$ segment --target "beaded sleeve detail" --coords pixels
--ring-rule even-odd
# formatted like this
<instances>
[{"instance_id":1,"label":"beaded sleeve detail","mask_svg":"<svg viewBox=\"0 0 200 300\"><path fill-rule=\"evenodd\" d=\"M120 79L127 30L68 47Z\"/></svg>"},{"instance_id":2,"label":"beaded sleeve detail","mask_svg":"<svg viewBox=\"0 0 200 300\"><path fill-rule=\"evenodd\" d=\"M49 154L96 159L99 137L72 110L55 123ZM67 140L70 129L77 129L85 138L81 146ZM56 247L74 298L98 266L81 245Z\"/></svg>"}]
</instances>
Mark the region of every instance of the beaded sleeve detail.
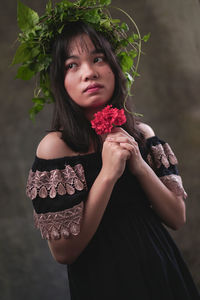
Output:
<instances>
[{"instance_id":1,"label":"beaded sleeve detail","mask_svg":"<svg viewBox=\"0 0 200 300\"><path fill-rule=\"evenodd\" d=\"M49 171L39 171L37 170L34 172L30 170L28 179L26 193L27 191L27 196L33 200L38 196L41 198L45 198L48 196L51 198L55 198L57 194L60 195L66 195L64 194L73 195L77 189L77 191L82 191L84 188L87 189L86 183L85 179L83 166L80 164L78 164L73 167L66 165L64 169L61 170L57 169Z\"/></svg>"},{"instance_id":2,"label":"beaded sleeve detail","mask_svg":"<svg viewBox=\"0 0 200 300\"><path fill-rule=\"evenodd\" d=\"M60 163L62 160L49 161L36 158L36 162L33 166L29 173L26 190L27 195L32 201L34 209L34 221L35 225L40 231L43 238L48 240L52 239L56 240L62 237L67 238L71 236L77 236L80 232L80 227L83 214L84 204L85 199L88 190L83 165L77 162L75 165L69 165L68 161Z\"/></svg>"},{"instance_id":3,"label":"beaded sleeve detail","mask_svg":"<svg viewBox=\"0 0 200 300\"><path fill-rule=\"evenodd\" d=\"M151 141L149 147L149 152L147 156L147 161L148 163L155 172L166 187L178 196L182 196L184 199L188 196L184 189L183 186L181 177L178 175L178 171L176 167L178 163L178 161L174 153L168 143L166 143L160 140L156 137L153 137L154 141Z\"/></svg>"},{"instance_id":4,"label":"beaded sleeve detail","mask_svg":"<svg viewBox=\"0 0 200 300\"><path fill-rule=\"evenodd\" d=\"M177 196L181 196L185 199L187 198L187 194L184 189L182 184L182 180L180 176L179 175L171 174L172 175L167 175L160 177L160 179L168 189L175 193Z\"/></svg>"},{"instance_id":5,"label":"beaded sleeve detail","mask_svg":"<svg viewBox=\"0 0 200 300\"><path fill-rule=\"evenodd\" d=\"M37 214L34 210L34 221L35 225L41 232L42 238L49 240L51 239L56 240L61 239L59 238L63 237L67 239L71 235L75 236L79 234L80 232L80 225L83 212L83 202L81 202L81 203L69 209L67 209L63 211L56 212L52 212Z\"/></svg>"},{"instance_id":6,"label":"beaded sleeve detail","mask_svg":"<svg viewBox=\"0 0 200 300\"><path fill-rule=\"evenodd\" d=\"M154 168L154 167L158 168L162 165L164 165L167 169L170 165L170 164L174 165L178 164L177 158L176 157L168 143L164 143L163 145L161 144L159 144L155 146L152 145L151 148L151 152L148 154L147 159L150 166Z\"/></svg>"}]
</instances>

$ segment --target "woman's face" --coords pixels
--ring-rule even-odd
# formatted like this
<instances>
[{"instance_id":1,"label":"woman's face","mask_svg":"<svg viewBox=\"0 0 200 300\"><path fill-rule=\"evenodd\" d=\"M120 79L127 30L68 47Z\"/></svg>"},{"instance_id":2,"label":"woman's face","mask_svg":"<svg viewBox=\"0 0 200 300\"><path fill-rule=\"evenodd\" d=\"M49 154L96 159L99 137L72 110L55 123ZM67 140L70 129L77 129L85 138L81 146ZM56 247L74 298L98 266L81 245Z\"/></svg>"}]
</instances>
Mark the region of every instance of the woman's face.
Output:
<instances>
[{"instance_id":1,"label":"woman's face","mask_svg":"<svg viewBox=\"0 0 200 300\"><path fill-rule=\"evenodd\" d=\"M113 94L115 86L115 78L113 73L103 53L96 50L90 38L85 34L74 39L71 43L69 50L69 55L65 62L66 75L65 73L64 85L67 92L74 102L75 102L79 105L84 109L86 113L98 111L100 109L109 101Z\"/></svg>"}]
</instances>

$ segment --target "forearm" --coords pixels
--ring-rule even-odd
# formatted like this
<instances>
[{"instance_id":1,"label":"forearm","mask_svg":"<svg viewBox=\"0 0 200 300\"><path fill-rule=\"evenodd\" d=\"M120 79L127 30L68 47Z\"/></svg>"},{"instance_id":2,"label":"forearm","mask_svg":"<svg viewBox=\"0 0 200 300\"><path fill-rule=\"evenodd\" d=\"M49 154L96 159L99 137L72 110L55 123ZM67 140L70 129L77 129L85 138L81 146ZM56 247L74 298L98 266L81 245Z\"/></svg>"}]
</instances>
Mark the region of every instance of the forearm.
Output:
<instances>
[{"instance_id":1,"label":"forearm","mask_svg":"<svg viewBox=\"0 0 200 300\"><path fill-rule=\"evenodd\" d=\"M157 213L161 218L165 224L173 229L177 229L185 223L185 204L181 196L177 196L164 185L157 176L154 172L149 166L149 165L145 163L143 168L141 172L137 175L137 177L142 187L149 199L152 204L152 207Z\"/></svg>"},{"instance_id":2,"label":"forearm","mask_svg":"<svg viewBox=\"0 0 200 300\"><path fill-rule=\"evenodd\" d=\"M185 204L181 196L178 196L165 186L150 167L144 160L141 155L140 150L137 143L134 138L129 135L123 129L119 128L112 133L108 135L107 139L114 143L118 143L122 147L130 151L132 155L128 161L129 168L132 173L138 178L144 191L152 204L153 208L161 218L165 224L174 229L178 229L185 221ZM162 155L159 159L163 156L167 161L167 157L169 154L174 158L174 154L169 147L165 150L161 144L160 145L158 152L161 151ZM155 137L154 133L150 127L146 126L141 126L144 130L144 134L146 138ZM168 152L166 156L165 151ZM184 188L183 193L184 195Z\"/></svg>"},{"instance_id":3,"label":"forearm","mask_svg":"<svg viewBox=\"0 0 200 300\"><path fill-rule=\"evenodd\" d=\"M81 230L78 236L74 236L67 239L62 238L59 240L52 240L48 242L52 254L57 261L61 263L65 263L69 264L76 260L76 259L84 249L87 245L95 233L98 227L103 215L111 195L115 182L115 180L108 178L105 173L101 171L95 181L90 191L86 202L85 203L84 212L81 224Z\"/></svg>"}]
</instances>

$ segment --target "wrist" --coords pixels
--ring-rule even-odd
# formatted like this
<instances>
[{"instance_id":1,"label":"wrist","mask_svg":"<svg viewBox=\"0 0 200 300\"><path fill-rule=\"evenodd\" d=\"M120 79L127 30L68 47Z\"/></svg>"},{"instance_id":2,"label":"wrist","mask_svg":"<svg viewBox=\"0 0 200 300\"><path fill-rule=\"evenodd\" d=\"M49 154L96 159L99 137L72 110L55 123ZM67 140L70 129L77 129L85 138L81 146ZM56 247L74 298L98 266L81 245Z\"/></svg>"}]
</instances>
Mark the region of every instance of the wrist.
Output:
<instances>
[{"instance_id":1,"label":"wrist","mask_svg":"<svg viewBox=\"0 0 200 300\"><path fill-rule=\"evenodd\" d=\"M117 177L112 174L111 174L102 168L98 176L100 180L101 180L103 184L107 185L114 186L116 182L118 179Z\"/></svg>"},{"instance_id":2,"label":"wrist","mask_svg":"<svg viewBox=\"0 0 200 300\"><path fill-rule=\"evenodd\" d=\"M139 179L146 175L148 173L149 165L143 160L140 164L140 165L136 167L134 163L132 165L130 162L129 166L131 173Z\"/></svg>"}]
</instances>

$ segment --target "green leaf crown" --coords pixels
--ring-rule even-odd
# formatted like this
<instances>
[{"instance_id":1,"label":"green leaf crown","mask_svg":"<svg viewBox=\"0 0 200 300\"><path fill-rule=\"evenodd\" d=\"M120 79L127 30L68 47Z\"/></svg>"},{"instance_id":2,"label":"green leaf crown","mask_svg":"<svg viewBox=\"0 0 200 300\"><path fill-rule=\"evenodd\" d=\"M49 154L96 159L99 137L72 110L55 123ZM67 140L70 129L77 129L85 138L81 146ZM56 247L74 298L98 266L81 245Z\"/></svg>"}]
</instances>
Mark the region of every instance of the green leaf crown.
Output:
<instances>
[{"instance_id":1,"label":"green leaf crown","mask_svg":"<svg viewBox=\"0 0 200 300\"><path fill-rule=\"evenodd\" d=\"M51 50L52 44L57 35L61 34L66 22L74 22L80 20L90 25L99 32L103 32L108 37L119 60L123 72L127 80L127 85L129 94L135 77L139 75L137 71L141 52L141 41L146 42L151 34L145 35L142 39L137 26L132 18L126 12L119 8L111 6L111 0L79 0L75 2L71 2L68 0L62 0L53 7L51 0L47 3L45 13L40 18L36 12L18 0L18 13L17 15L18 25L21 30L18 37L20 43L13 60L12 65L17 64L22 64L18 69L16 77L25 80L29 80L35 75L39 74L34 92L34 97L32 100L34 104L30 111L30 116L33 120L36 114L44 107L45 103L50 103L55 100L51 91L48 70L51 63ZM113 19L110 14L109 8L114 8L123 13L127 16L134 26L136 33L128 34L129 28L127 24L117 19Z\"/></svg>"}]
</instances>

